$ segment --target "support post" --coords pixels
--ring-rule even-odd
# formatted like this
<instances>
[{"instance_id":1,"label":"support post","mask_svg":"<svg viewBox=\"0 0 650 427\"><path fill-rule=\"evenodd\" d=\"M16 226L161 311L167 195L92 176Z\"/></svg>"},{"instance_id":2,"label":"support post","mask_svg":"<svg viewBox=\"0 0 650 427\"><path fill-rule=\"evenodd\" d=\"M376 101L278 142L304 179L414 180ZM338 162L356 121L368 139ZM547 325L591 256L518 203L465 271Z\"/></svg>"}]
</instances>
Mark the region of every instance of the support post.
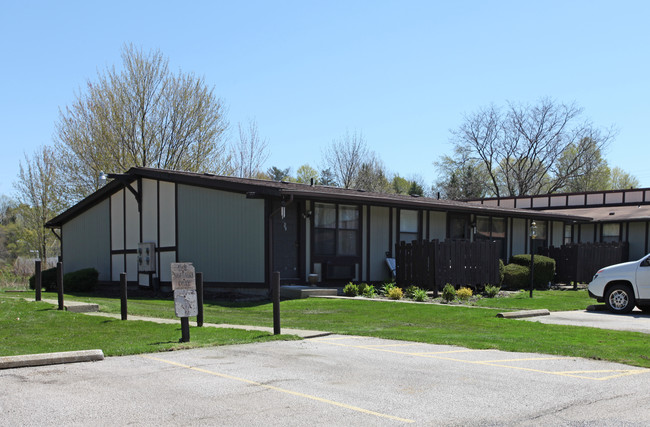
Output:
<instances>
[{"instance_id":1,"label":"support post","mask_svg":"<svg viewBox=\"0 0 650 427\"><path fill-rule=\"evenodd\" d=\"M274 334L275 335L281 334L280 319L280 272L274 271L272 275L272 290L273 312Z\"/></svg>"},{"instance_id":2,"label":"support post","mask_svg":"<svg viewBox=\"0 0 650 427\"><path fill-rule=\"evenodd\" d=\"M36 260L35 263L35 301L41 301L42 293L41 295L42 289L42 271L41 260Z\"/></svg>"},{"instance_id":3,"label":"support post","mask_svg":"<svg viewBox=\"0 0 650 427\"><path fill-rule=\"evenodd\" d=\"M189 318L187 317L181 317L181 328L182 336L180 340L180 342L190 342L189 320Z\"/></svg>"},{"instance_id":4,"label":"support post","mask_svg":"<svg viewBox=\"0 0 650 427\"><path fill-rule=\"evenodd\" d=\"M197 303L198 307L197 320L197 327L202 327L204 322L203 295L203 274L200 272L196 272L196 279Z\"/></svg>"},{"instance_id":5,"label":"support post","mask_svg":"<svg viewBox=\"0 0 650 427\"><path fill-rule=\"evenodd\" d=\"M127 320L127 275L124 271L120 275L120 286L121 308L121 320Z\"/></svg>"},{"instance_id":6,"label":"support post","mask_svg":"<svg viewBox=\"0 0 650 427\"><path fill-rule=\"evenodd\" d=\"M64 310L64 299L63 292L64 294L63 277L63 264L60 260L57 264L57 281L58 303L58 310Z\"/></svg>"},{"instance_id":7,"label":"support post","mask_svg":"<svg viewBox=\"0 0 650 427\"><path fill-rule=\"evenodd\" d=\"M530 298L533 298L534 280L534 251L531 251L531 256L530 275ZM532 241L531 239L531 243L532 245Z\"/></svg>"}]
</instances>

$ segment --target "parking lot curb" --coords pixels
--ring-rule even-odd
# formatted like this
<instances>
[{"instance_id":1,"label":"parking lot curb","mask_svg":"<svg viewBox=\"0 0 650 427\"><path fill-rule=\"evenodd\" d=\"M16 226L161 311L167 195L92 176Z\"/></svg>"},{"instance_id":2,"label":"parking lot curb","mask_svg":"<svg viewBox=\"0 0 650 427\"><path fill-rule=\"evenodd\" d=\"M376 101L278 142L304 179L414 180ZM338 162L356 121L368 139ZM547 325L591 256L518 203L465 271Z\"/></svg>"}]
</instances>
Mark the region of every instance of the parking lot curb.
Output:
<instances>
[{"instance_id":1,"label":"parking lot curb","mask_svg":"<svg viewBox=\"0 0 650 427\"><path fill-rule=\"evenodd\" d=\"M0 369L4 369L24 367L49 365L58 364L83 362L104 360L104 355L102 350L90 350L48 353L0 357Z\"/></svg>"},{"instance_id":2,"label":"parking lot curb","mask_svg":"<svg viewBox=\"0 0 650 427\"><path fill-rule=\"evenodd\" d=\"M550 311L546 309L541 309L537 310L525 310L521 311L509 312L498 313L496 317L501 318L514 319L532 317L550 315Z\"/></svg>"}]
</instances>

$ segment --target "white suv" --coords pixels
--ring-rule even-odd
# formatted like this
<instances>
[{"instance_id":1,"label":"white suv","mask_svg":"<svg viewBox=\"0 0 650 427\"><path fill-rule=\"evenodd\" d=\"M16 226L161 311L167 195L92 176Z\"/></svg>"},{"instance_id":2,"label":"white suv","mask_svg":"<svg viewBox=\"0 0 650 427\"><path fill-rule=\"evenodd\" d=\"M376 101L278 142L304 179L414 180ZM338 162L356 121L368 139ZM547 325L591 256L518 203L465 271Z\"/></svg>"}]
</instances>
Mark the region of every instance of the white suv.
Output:
<instances>
[{"instance_id":1,"label":"white suv","mask_svg":"<svg viewBox=\"0 0 650 427\"><path fill-rule=\"evenodd\" d=\"M635 305L644 312L650 313L650 254L640 260L619 264L603 268L596 273L588 286L590 296L600 302L604 302L609 310L614 313L628 313L632 311Z\"/></svg>"}]
</instances>

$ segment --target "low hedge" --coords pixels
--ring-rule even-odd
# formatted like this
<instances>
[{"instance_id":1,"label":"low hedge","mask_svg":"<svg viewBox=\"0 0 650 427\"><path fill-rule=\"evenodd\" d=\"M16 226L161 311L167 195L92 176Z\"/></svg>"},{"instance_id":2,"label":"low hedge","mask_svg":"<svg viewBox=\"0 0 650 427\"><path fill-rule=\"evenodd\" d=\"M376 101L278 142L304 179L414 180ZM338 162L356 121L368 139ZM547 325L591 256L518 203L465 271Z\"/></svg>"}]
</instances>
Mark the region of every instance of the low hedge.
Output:
<instances>
[{"instance_id":1,"label":"low hedge","mask_svg":"<svg viewBox=\"0 0 650 427\"><path fill-rule=\"evenodd\" d=\"M527 266L523 266L516 264L509 264L504 267L504 277L502 285L503 288L511 290L517 290L529 287L530 285L530 271Z\"/></svg>"},{"instance_id":2,"label":"low hedge","mask_svg":"<svg viewBox=\"0 0 650 427\"><path fill-rule=\"evenodd\" d=\"M554 259L540 255L535 255L534 260L534 287L540 289L548 289L548 283L554 281L556 264ZM518 255L512 256L510 260L511 264L515 264L529 268L531 256L527 254Z\"/></svg>"},{"instance_id":3,"label":"low hedge","mask_svg":"<svg viewBox=\"0 0 650 427\"><path fill-rule=\"evenodd\" d=\"M87 268L65 274L63 278L64 288L64 292L90 292L94 289L98 281L98 271L93 268ZM49 292L57 292L57 283L56 279L57 273L57 267L42 271L42 287ZM35 289L35 275L32 275L29 280L29 285L31 289Z\"/></svg>"}]
</instances>

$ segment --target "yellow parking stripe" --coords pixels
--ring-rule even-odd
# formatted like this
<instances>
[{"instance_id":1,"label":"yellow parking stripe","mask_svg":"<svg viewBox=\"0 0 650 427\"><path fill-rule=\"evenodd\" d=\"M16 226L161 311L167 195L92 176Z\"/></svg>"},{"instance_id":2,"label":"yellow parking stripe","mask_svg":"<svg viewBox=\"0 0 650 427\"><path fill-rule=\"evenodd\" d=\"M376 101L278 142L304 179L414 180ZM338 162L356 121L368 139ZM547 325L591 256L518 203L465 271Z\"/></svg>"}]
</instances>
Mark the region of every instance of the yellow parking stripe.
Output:
<instances>
[{"instance_id":1,"label":"yellow parking stripe","mask_svg":"<svg viewBox=\"0 0 650 427\"><path fill-rule=\"evenodd\" d=\"M169 364L191 370L216 376L257 386L276 391L336 406L370 415L406 423L414 423L414 420L397 417L368 410L354 406L302 393L264 384L254 381L208 370L187 365L147 355L142 355L141 357Z\"/></svg>"},{"instance_id":2,"label":"yellow parking stripe","mask_svg":"<svg viewBox=\"0 0 650 427\"><path fill-rule=\"evenodd\" d=\"M409 352L393 350L388 349L371 345L357 345L329 342L329 338L315 340L337 346L363 349L390 353L411 356L430 358L470 364L490 366L545 374L597 381L604 381L626 376L650 373L650 369L612 370L605 371L601 370L585 371L547 371L538 369L502 364L502 363L522 361L536 361L566 359L570 359L570 357L545 357L525 358L479 361L474 361L442 356L443 354L485 351L496 351L491 349L481 350L463 349L465 350L420 353L422 352ZM594 374L607 372L619 372L618 374L601 377L588 376L583 374L595 373ZM413 343L416 344L424 344L422 343Z\"/></svg>"}]
</instances>

